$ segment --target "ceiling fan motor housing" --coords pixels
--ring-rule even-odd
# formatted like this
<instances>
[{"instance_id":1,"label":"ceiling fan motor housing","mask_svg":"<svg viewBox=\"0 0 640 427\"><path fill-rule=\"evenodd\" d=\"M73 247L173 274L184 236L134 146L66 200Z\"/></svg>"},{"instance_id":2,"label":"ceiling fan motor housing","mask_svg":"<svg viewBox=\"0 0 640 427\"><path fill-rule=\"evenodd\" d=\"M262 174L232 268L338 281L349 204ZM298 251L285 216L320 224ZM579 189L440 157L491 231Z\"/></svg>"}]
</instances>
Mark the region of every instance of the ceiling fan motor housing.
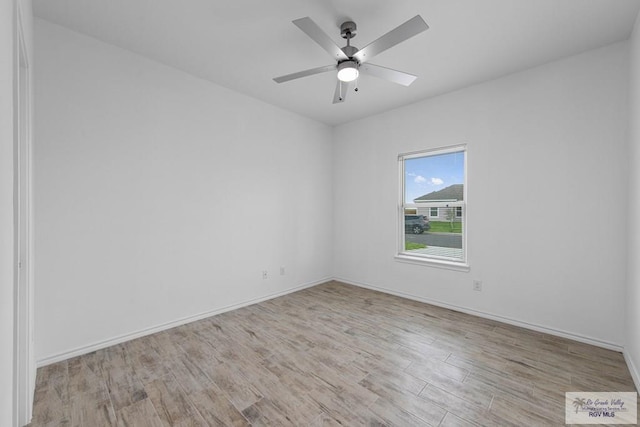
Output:
<instances>
[{"instance_id":1,"label":"ceiling fan motor housing","mask_svg":"<svg viewBox=\"0 0 640 427\"><path fill-rule=\"evenodd\" d=\"M359 49L355 47L349 45L342 48L341 49L348 58L353 59L352 57L353 57L358 50Z\"/></svg>"}]
</instances>

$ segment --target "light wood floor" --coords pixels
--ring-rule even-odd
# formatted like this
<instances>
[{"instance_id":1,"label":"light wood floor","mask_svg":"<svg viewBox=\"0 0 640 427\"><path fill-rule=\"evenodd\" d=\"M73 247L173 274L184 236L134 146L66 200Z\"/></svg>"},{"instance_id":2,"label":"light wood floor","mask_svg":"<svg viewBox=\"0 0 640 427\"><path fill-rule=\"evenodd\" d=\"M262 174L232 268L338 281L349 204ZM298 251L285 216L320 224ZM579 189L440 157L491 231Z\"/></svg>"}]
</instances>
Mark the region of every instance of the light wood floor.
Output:
<instances>
[{"instance_id":1,"label":"light wood floor","mask_svg":"<svg viewBox=\"0 0 640 427\"><path fill-rule=\"evenodd\" d=\"M564 391L636 391L621 354L595 347L352 286L332 282L47 366L38 370L33 426L49 425L120 426L293 425L358 425L507 426L564 425Z\"/></svg>"}]
</instances>

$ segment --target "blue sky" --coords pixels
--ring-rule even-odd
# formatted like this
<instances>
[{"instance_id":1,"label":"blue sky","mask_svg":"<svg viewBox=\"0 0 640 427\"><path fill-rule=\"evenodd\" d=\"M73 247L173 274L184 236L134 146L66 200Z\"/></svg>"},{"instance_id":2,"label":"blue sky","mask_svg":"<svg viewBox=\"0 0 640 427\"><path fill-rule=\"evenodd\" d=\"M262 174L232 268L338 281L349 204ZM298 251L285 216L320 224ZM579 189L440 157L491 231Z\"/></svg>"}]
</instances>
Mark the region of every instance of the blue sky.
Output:
<instances>
[{"instance_id":1,"label":"blue sky","mask_svg":"<svg viewBox=\"0 0 640 427\"><path fill-rule=\"evenodd\" d=\"M404 164L405 168L405 203L411 203L416 198L434 191L440 190L453 184L464 184L464 151L410 159L405 160Z\"/></svg>"}]
</instances>

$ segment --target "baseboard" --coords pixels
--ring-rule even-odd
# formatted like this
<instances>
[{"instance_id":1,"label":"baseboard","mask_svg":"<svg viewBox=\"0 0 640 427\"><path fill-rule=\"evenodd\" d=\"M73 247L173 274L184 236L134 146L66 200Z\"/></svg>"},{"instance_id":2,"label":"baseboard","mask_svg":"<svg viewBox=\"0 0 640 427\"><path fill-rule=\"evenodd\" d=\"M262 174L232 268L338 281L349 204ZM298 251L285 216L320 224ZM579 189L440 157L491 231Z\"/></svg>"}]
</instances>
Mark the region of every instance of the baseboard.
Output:
<instances>
[{"instance_id":1,"label":"baseboard","mask_svg":"<svg viewBox=\"0 0 640 427\"><path fill-rule=\"evenodd\" d=\"M386 288L363 283L348 279L335 277L333 280L360 287L385 293L417 301L449 309L484 318L548 334L565 338L584 343L619 352L623 352L622 345L601 340L557 329L547 327L526 322L515 319L456 305L414 295Z\"/></svg>"},{"instance_id":2,"label":"baseboard","mask_svg":"<svg viewBox=\"0 0 640 427\"><path fill-rule=\"evenodd\" d=\"M414 295L382 287L372 285L344 278L336 277L332 278L325 278L300 285L286 290L223 307L172 321L80 347L44 358L36 361L37 368L85 354L124 342L169 329L219 314L275 298L333 280L348 284L389 294L441 307L524 328L589 344L623 353L637 389L640 390L640 377L637 369L621 345L556 329L538 325L510 318Z\"/></svg>"},{"instance_id":3,"label":"baseboard","mask_svg":"<svg viewBox=\"0 0 640 427\"><path fill-rule=\"evenodd\" d=\"M325 278L318 280L306 283L286 290L234 304L182 318L169 322L111 338L50 356L36 361L37 368L44 366L85 354L108 347L148 335L159 332L229 311L244 307L275 298L327 282L333 280L330 278Z\"/></svg>"},{"instance_id":4,"label":"baseboard","mask_svg":"<svg viewBox=\"0 0 640 427\"><path fill-rule=\"evenodd\" d=\"M624 358L633 380L636 388L636 392L640 392L640 372L634 363L632 358L628 354L626 347L623 352Z\"/></svg>"}]
</instances>

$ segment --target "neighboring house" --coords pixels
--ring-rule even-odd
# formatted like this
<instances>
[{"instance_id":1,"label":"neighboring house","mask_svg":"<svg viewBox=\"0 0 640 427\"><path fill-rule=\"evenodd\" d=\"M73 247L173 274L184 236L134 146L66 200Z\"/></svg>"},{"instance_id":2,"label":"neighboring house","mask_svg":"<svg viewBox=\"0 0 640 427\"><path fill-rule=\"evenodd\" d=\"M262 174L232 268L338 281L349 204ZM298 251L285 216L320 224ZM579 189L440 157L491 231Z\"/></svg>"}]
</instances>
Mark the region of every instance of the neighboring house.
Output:
<instances>
[{"instance_id":1,"label":"neighboring house","mask_svg":"<svg viewBox=\"0 0 640 427\"><path fill-rule=\"evenodd\" d=\"M435 191L414 199L414 203L418 205L417 210L417 214L426 215L430 220L443 221L450 220L450 212L455 209L455 220L461 220L462 216L462 206L447 207L448 203L452 203L459 202L464 200L464 188L463 184L454 184L441 190Z\"/></svg>"}]
</instances>

